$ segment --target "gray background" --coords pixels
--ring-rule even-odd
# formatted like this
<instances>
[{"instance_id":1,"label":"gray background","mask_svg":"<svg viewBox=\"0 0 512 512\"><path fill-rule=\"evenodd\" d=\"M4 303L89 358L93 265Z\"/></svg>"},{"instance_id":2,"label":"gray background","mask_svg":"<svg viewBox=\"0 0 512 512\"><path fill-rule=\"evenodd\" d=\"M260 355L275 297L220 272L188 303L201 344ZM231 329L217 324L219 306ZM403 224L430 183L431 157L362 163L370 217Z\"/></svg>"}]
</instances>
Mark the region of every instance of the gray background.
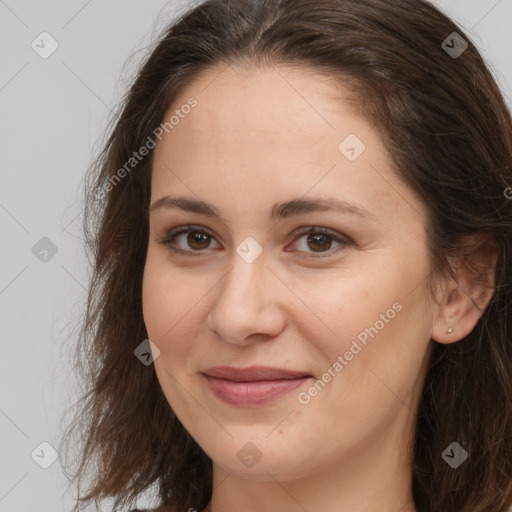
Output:
<instances>
[{"instance_id":1,"label":"gray background","mask_svg":"<svg viewBox=\"0 0 512 512\"><path fill-rule=\"evenodd\" d=\"M58 458L48 469L43 469L30 457L34 450L48 458L48 449L36 450L44 440L55 448L66 423L61 421L63 412L76 396L76 383L69 364L85 299L88 267L81 241L81 189L85 172L99 150L110 113L124 91L136 65L148 50L147 46L175 14L191 3L183 1L131 0L30 1L0 0L0 145L2 186L0 193L0 222L2 230L2 261L0 271L1 350L0 369L0 512L70 511L73 503L73 493L63 475ZM463 26L483 53L507 97L512 99L512 37L510 30L512 19L512 0L438 0L437 4ZM58 42L58 49L44 60L30 46L44 30ZM58 252L36 257L32 249L44 236L50 240ZM149 501L141 500L140 506L151 505Z\"/></svg>"}]
</instances>

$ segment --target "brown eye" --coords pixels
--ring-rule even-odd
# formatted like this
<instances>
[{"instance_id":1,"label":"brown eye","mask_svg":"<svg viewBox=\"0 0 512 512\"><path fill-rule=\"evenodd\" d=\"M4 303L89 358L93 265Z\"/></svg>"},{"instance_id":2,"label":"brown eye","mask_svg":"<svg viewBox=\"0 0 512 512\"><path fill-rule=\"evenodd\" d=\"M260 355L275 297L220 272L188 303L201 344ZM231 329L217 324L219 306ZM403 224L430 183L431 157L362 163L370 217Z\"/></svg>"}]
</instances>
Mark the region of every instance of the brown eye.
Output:
<instances>
[{"instance_id":1,"label":"brown eye","mask_svg":"<svg viewBox=\"0 0 512 512\"><path fill-rule=\"evenodd\" d=\"M299 247L299 252L310 253L308 254L317 253L321 255L312 257L324 257L329 256L348 246L353 245L353 241L347 237L342 236L337 233L325 228L310 227L307 230L300 232L296 242ZM332 247L333 242L338 244L338 247Z\"/></svg>"},{"instance_id":2,"label":"brown eye","mask_svg":"<svg viewBox=\"0 0 512 512\"><path fill-rule=\"evenodd\" d=\"M332 244L332 239L330 236L323 233L318 234L309 234L307 237L307 241L308 247L312 248L313 252L321 252L330 249Z\"/></svg>"},{"instance_id":3,"label":"brown eye","mask_svg":"<svg viewBox=\"0 0 512 512\"><path fill-rule=\"evenodd\" d=\"M193 225L172 230L164 236L160 243L169 247L170 250L177 253L189 255L200 255L202 251L209 249L210 243L214 239L212 234L202 229L194 228Z\"/></svg>"},{"instance_id":4,"label":"brown eye","mask_svg":"<svg viewBox=\"0 0 512 512\"><path fill-rule=\"evenodd\" d=\"M299 247L299 252L308 254L314 257L327 257L332 255L349 246L354 245L354 242L348 237L343 236L331 230L325 228L309 227L299 235L295 242ZM183 226L170 230L160 242L175 253L190 256L199 256L212 247L210 247L212 240L215 240L214 235L208 231L190 226ZM332 248L333 243L339 244L337 247Z\"/></svg>"},{"instance_id":5,"label":"brown eye","mask_svg":"<svg viewBox=\"0 0 512 512\"><path fill-rule=\"evenodd\" d=\"M208 248L209 243L211 237L207 234L200 232L191 231L186 238L187 244L192 248L198 250L202 250Z\"/></svg>"}]
</instances>

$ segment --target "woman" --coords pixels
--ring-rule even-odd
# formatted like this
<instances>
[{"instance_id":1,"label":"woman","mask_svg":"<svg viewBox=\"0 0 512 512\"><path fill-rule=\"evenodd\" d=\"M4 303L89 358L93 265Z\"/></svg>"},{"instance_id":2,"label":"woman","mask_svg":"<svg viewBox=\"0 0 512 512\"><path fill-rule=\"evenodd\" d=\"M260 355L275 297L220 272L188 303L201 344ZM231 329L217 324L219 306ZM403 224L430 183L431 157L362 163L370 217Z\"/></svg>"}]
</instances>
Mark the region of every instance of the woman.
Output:
<instances>
[{"instance_id":1,"label":"woman","mask_svg":"<svg viewBox=\"0 0 512 512\"><path fill-rule=\"evenodd\" d=\"M208 0L185 14L168 29L138 73L88 185L86 233L96 261L80 344L90 386L72 432L85 436L76 476L80 482L94 465L93 479L78 505L114 496L115 506L130 505L150 486L158 494L159 510L228 512L242 510L506 512L512 505L512 204L507 193L512 185L512 121L500 91L474 45L458 26L424 0L236 0Z\"/></svg>"}]
</instances>

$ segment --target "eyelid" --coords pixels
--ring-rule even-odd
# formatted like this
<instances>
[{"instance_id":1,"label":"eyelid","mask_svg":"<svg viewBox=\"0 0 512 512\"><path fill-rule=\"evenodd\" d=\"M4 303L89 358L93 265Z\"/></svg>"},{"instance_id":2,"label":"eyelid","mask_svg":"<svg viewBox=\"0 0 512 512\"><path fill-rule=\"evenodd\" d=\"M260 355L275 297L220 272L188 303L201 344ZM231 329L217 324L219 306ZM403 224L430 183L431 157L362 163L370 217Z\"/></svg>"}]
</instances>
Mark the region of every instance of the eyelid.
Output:
<instances>
[{"instance_id":1,"label":"eyelid","mask_svg":"<svg viewBox=\"0 0 512 512\"><path fill-rule=\"evenodd\" d=\"M326 234L330 236L337 241L346 243L355 244L354 240L352 240L349 236L330 228L324 227L320 225L312 225L308 226L299 228L294 232L294 236L301 236L305 234L313 233L317 233Z\"/></svg>"},{"instance_id":2,"label":"eyelid","mask_svg":"<svg viewBox=\"0 0 512 512\"><path fill-rule=\"evenodd\" d=\"M298 251L302 257L309 258L331 257L345 247L356 245L354 241L349 236L339 233L332 229L318 225L302 226L294 231L292 244L307 234L326 234L340 245L333 249L317 253L304 251ZM158 241L161 244L167 246L172 252L189 256L202 256L209 249L205 249L201 251L185 250L171 245L171 242L181 235L186 233L195 232L205 234L215 240L216 238L213 232L209 229L200 225L181 225L167 231ZM293 252L288 250L287 252Z\"/></svg>"},{"instance_id":3,"label":"eyelid","mask_svg":"<svg viewBox=\"0 0 512 512\"><path fill-rule=\"evenodd\" d=\"M325 251L316 253L314 252L297 251L302 257L309 258L315 258L332 257L345 248L350 246L354 246L355 242L351 238L336 231L330 228L323 227L318 225L309 226L300 228L294 232L294 241L291 243L295 243L306 234L326 234L340 246Z\"/></svg>"},{"instance_id":4,"label":"eyelid","mask_svg":"<svg viewBox=\"0 0 512 512\"><path fill-rule=\"evenodd\" d=\"M211 230L200 225L181 225L167 231L158 241L162 245L166 246L173 252L190 256L199 256L203 255L203 251L188 251L171 245L171 242L175 240L179 236L191 232L197 232L205 234L215 240L215 236Z\"/></svg>"}]
</instances>

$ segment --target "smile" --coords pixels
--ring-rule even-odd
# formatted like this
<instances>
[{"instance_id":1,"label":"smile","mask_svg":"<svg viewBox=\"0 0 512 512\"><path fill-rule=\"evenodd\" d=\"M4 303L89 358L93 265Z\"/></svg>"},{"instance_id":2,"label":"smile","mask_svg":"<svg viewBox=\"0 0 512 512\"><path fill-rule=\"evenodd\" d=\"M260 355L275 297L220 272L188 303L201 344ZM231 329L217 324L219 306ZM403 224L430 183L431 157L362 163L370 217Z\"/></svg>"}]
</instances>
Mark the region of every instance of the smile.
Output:
<instances>
[{"instance_id":1,"label":"smile","mask_svg":"<svg viewBox=\"0 0 512 512\"><path fill-rule=\"evenodd\" d=\"M289 393L313 377L300 372L263 367L253 367L245 369L239 369L228 367L216 367L205 371L203 374L212 393L219 399L228 404L241 407L251 407L265 405Z\"/></svg>"},{"instance_id":2,"label":"smile","mask_svg":"<svg viewBox=\"0 0 512 512\"><path fill-rule=\"evenodd\" d=\"M301 384L310 379L310 377L305 377L289 379L242 382L233 381L209 376L205 375L206 379L211 390L216 397L227 403L232 405L249 407L267 404L299 387Z\"/></svg>"}]
</instances>

